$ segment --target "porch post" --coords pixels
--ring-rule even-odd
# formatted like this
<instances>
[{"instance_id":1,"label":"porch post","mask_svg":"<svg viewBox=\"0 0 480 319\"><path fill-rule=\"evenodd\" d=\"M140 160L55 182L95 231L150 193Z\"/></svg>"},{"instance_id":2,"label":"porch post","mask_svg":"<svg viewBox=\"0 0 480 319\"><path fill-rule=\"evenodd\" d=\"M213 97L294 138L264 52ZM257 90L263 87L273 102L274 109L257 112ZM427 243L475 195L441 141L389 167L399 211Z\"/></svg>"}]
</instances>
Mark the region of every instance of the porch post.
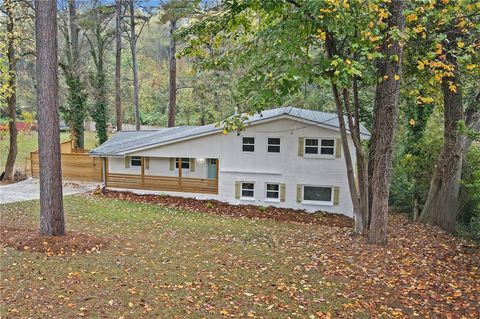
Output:
<instances>
[{"instance_id":1,"label":"porch post","mask_svg":"<svg viewBox=\"0 0 480 319\"><path fill-rule=\"evenodd\" d=\"M178 180L180 187L182 184L182 167L181 158L179 157L177 157L178 173Z\"/></svg>"},{"instance_id":2,"label":"porch post","mask_svg":"<svg viewBox=\"0 0 480 319\"><path fill-rule=\"evenodd\" d=\"M143 156L141 158L141 182L142 186L144 186L144 182L145 168L145 160Z\"/></svg>"},{"instance_id":3,"label":"porch post","mask_svg":"<svg viewBox=\"0 0 480 319\"><path fill-rule=\"evenodd\" d=\"M216 176L215 174L216 180L216 185L217 195L218 193L219 176L219 160L217 157L216 162Z\"/></svg>"}]
</instances>

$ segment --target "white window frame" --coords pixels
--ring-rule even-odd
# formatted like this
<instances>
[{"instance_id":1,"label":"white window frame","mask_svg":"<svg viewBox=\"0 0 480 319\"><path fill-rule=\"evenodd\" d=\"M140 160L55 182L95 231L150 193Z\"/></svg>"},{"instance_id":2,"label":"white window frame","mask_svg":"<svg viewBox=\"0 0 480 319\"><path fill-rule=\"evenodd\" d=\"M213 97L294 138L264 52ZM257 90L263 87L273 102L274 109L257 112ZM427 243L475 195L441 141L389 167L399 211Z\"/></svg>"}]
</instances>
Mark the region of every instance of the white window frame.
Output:
<instances>
[{"instance_id":1,"label":"white window frame","mask_svg":"<svg viewBox=\"0 0 480 319\"><path fill-rule=\"evenodd\" d=\"M179 157L180 161L176 160L179 158L175 158L175 170L177 170L178 172L179 167L178 167L180 163L180 167L182 168L182 171L189 171L190 169L190 158L180 158ZM183 162L184 163L188 163L188 168L186 168L182 167ZM188 162L184 162L183 159L188 159Z\"/></svg>"},{"instance_id":2,"label":"white window frame","mask_svg":"<svg viewBox=\"0 0 480 319\"><path fill-rule=\"evenodd\" d=\"M270 154L280 154L281 152L281 138L279 137L267 137L267 153ZM269 149L270 146L278 147L279 149L279 151L277 152L270 152ZM279 144L270 144L269 141L271 139L277 139L279 140Z\"/></svg>"},{"instance_id":3,"label":"white window frame","mask_svg":"<svg viewBox=\"0 0 480 319\"><path fill-rule=\"evenodd\" d=\"M248 181L244 181L240 183L240 200L247 201L254 201L255 199L255 182ZM253 196L243 196L243 185L246 184L251 184L253 185L253 189L246 189L247 191L251 191L253 192Z\"/></svg>"},{"instance_id":4,"label":"white window frame","mask_svg":"<svg viewBox=\"0 0 480 319\"><path fill-rule=\"evenodd\" d=\"M301 199L302 199L301 203L304 204L320 205L325 206L333 206L334 191L334 186L328 185L302 185L302 190ZM331 190L331 196L330 201L322 201L306 200L304 199L305 191L305 187L311 187L326 188L330 188Z\"/></svg>"},{"instance_id":5,"label":"white window frame","mask_svg":"<svg viewBox=\"0 0 480 319\"><path fill-rule=\"evenodd\" d=\"M304 150L303 148L305 158L319 158L330 159L334 159L336 155L336 144L337 142L335 138L328 137L324 138L316 137L306 137L304 140ZM323 146L326 148L333 148L333 154L321 154L322 144L322 140L332 140L333 142L333 146ZM307 140L316 140L318 141L317 150L317 154L307 153L305 148L310 147L316 147L314 146L308 146L307 144Z\"/></svg>"},{"instance_id":6,"label":"white window frame","mask_svg":"<svg viewBox=\"0 0 480 319\"><path fill-rule=\"evenodd\" d=\"M243 153L247 153L250 154L255 152L255 137L249 136L243 136L242 139L242 151ZM253 144L247 143L249 144L245 143L244 144L244 140L245 138L249 138L253 139ZM244 150L244 146L253 146L253 151L246 151Z\"/></svg>"},{"instance_id":7,"label":"white window frame","mask_svg":"<svg viewBox=\"0 0 480 319\"><path fill-rule=\"evenodd\" d=\"M140 156L131 156L130 161L130 167L141 167L141 165L142 157ZM134 165L134 160L135 162L140 161L140 165Z\"/></svg>"},{"instance_id":8,"label":"white window frame","mask_svg":"<svg viewBox=\"0 0 480 319\"><path fill-rule=\"evenodd\" d=\"M280 187L281 187L280 183L272 182L266 182L265 185L265 192L264 197L265 195L265 201L268 202L280 202ZM278 196L277 198L271 198L267 197L267 193L270 192L277 192ZM278 190L276 191L269 191L268 189L268 185L276 185L278 186Z\"/></svg>"}]
</instances>

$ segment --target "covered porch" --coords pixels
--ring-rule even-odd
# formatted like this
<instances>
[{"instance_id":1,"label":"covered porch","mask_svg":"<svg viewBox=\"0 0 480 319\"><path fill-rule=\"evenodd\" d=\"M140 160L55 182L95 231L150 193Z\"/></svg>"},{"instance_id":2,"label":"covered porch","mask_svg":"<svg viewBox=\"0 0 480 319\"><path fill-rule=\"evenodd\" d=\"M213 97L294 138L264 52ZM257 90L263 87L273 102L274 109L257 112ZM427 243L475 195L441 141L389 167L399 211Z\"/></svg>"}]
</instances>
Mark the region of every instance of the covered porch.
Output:
<instances>
[{"instance_id":1,"label":"covered porch","mask_svg":"<svg viewBox=\"0 0 480 319\"><path fill-rule=\"evenodd\" d=\"M218 194L219 160L214 158L188 158L174 157L170 158L160 157L127 156L123 158L105 158L105 185L108 187L163 191L210 194Z\"/></svg>"}]
</instances>

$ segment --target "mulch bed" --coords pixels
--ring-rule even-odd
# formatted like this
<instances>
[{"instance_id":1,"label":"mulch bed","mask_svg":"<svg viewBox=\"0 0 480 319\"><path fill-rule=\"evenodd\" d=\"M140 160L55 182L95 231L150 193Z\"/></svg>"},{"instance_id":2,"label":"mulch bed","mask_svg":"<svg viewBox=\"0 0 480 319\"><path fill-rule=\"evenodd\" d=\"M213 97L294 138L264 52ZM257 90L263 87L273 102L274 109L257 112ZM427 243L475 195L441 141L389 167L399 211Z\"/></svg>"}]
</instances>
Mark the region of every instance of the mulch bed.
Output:
<instances>
[{"instance_id":1,"label":"mulch bed","mask_svg":"<svg viewBox=\"0 0 480 319\"><path fill-rule=\"evenodd\" d=\"M141 195L125 191L114 191L106 189L101 193L95 193L106 198L124 200L141 203L158 204L169 207L173 207L193 211L224 216L239 217L254 219L266 219L284 222L293 222L309 224L315 224L334 227L353 227L353 219L340 214L322 212L310 213L300 210L281 208L270 206L266 207L262 207L251 205L233 205L215 200L203 200L173 196L144 194Z\"/></svg>"},{"instance_id":2,"label":"mulch bed","mask_svg":"<svg viewBox=\"0 0 480 319\"><path fill-rule=\"evenodd\" d=\"M11 247L20 251L43 252L49 255L65 255L90 254L99 251L107 246L107 241L104 239L76 232L69 232L64 236L44 236L39 234L38 230L20 226L15 226L4 224L0 224L0 245Z\"/></svg>"}]
</instances>

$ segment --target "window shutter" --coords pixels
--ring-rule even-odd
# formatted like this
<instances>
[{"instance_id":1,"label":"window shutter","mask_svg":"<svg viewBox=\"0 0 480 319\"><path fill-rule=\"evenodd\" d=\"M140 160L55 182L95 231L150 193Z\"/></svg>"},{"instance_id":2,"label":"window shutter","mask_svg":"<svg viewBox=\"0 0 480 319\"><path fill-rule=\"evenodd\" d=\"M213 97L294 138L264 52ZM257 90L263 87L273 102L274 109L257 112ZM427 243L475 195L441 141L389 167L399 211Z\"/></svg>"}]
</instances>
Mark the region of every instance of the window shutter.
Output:
<instances>
[{"instance_id":1,"label":"window shutter","mask_svg":"<svg viewBox=\"0 0 480 319\"><path fill-rule=\"evenodd\" d=\"M298 156L303 156L304 154L304 137L299 137L298 140Z\"/></svg>"},{"instance_id":2,"label":"window shutter","mask_svg":"<svg viewBox=\"0 0 480 319\"><path fill-rule=\"evenodd\" d=\"M236 199L240 199L240 194L241 182L235 182L235 197Z\"/></svg>"},{"instance_id":3,"label":"window shutter","mask_svg":"<svg viewBox=\"0 0 480 319\"><path fill-rule=\"evenodd\" d=\"M336 139L336 145L335 143L336 148L335 155L336 158L340 158L341 156L342 140L340 139Z\"/></svg>"},{"instance_id":4,"label":"window shutter","mask_svg":"<svg viewBox=\"0 0 480 319\"><path fill-rule=\"evenodd\" d=\"M285 202L286 192L286 185L284 184L280 184L280 200L281 202Z\"/></svg>"},{"instance_id":5,"label":"window shutter","mask_svg":"<svg viewBox=\"0 0 480 319\"><path fill-rule=\"evenodd\" d=\"M190 158L190 171L193 172L195 171L195 158Z\"/></svg>"},{"instance_id":6,"label":"window shutter","mask_svg":"<svg viewBox=\"0 0 480 319\"><path fill-rule=\"evenodd\" d=\"M297 191L296 196L297 194L296 198L297 197L296 199L297 203L301 203L302 199L302 185L297 185Z\"/></svg>"},{"instance_id":7,"label":"window shutter","mask_svg":"<svg viewBox=\"0 0 480 319\"><path fill-rule=\"evenodd\" d=\"M149 168L149 157L144 157L144 168L148 170Z\"/></svg>"},{"instance_id":8,"label":"window shutter","mask_svg":"<svg viewBox=\"0 0 480 319\"><path fill-rule=\"evenodd\" d=\"M125 168L129 168L130 166L131 158L130 156L126 156L125 159Z\"/></svg>"},{"instance_id":9,"label":"window shutter","mask_svg":"<svg viewBox=\"0 0 480 319\"><path fill-rule=\"evenodd\" d=\"M333 202L334 205L339 205L339 187L334 187Z\"/></svg>"},{"instance_id":10,"label":"window shutter","mask_svg":"<svg viewBox=\"0 0 480 319\"><path fill-rule=\"evenodd\" d=\"M169 166L170 171L173 171L175 168L175 158L170 158L170 168Z\"/></svg>"}]
</instances>

